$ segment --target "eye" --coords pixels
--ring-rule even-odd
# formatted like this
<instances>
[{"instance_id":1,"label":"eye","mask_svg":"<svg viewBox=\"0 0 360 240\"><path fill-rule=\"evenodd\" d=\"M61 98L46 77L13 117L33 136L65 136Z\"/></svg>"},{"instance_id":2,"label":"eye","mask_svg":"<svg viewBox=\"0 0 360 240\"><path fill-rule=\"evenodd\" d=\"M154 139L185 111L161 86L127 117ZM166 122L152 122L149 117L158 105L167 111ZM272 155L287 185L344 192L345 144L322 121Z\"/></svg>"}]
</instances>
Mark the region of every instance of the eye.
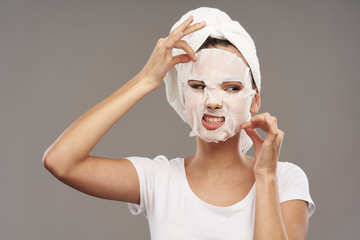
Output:
<instances>
[{"instance_id":1,"label":"eye","mask_svg":"<svg viewBox=\"0 0 360 240\"><path fill-rule=\"evenodd\" d=\"M242 90L243 88L243 86L241 82L224 82L221 86L221 87L224 91L232 93L236 93Z\"/></svg>"},{"instance_id":2,"label":"eye","mask_svg":"<svg viewBox=\"0 0 360 240\"><path fill-rule=\"evenodd\" d=\"M206 85L205 84L203 81L189 80L188 83L190 87L196 89L200 89L200 90L204 89Z\"/></svg>"},{"instance_id":3,"label":"eye","mask_svg":"<svg viewBox=\"0 0 360 240\"><path fill-rule=\"evenodd\" d=\"M224 89L225 91L236 92L240 91L242 89L238 86L231 86L227 87Z\"/></svg>"},{"instance_id":4,"label":"eye","mask_svg":"<svg viewBox=\"0 0 360 240\"><path fill-rule=\"evenodd\" d=\"M205 87L205 85L191 85L192 88L197 89L204 89Z\"/></svg>"}]
</instances>

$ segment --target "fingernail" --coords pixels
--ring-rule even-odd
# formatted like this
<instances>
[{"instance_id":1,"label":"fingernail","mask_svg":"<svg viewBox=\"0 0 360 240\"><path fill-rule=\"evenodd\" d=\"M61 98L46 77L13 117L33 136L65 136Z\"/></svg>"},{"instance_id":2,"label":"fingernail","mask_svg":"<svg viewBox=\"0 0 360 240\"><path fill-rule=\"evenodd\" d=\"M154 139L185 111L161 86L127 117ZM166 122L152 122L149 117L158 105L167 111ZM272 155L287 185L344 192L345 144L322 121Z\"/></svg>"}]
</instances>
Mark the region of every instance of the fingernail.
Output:
<instances>
[{"instance_id":1,"label":"fingernail","mask_svg":"<svg viewBox=\"0 0 360 240\"><path fill-rule=\"evenodd\" d=\"M271 118L269 116L265 116L265 119L268 120Z\"/></svg>"},{"instance_id":2,"label":"fingernail","mask_svg":"<svg viewBox=\"0 0 360 240\"><path fill-rule=\"evenodd\" d=\"M201 22L200 23L201 27L202 26L206 25L206 23L207 22L203 21Z\"/></svg>"},{"instance_id":3,"label":"fingernail","mask_svg":"<svg viewBox=\"0 0 360 240\"><path fill-rule=\"evenodd\" d=\"M179 32L177 35L177 37L181 37L183 33L184 32Z\"/></svg>"},{"instance_id":4,"label":"fingernail","mask_svg":"<svg viewBox=\"0 0 360 240\"><path fill-rule=\"evenodd\" d=\"M189 16L187 20L191 20L193 17L194 16Z\"/></svg>"}]
</instances>

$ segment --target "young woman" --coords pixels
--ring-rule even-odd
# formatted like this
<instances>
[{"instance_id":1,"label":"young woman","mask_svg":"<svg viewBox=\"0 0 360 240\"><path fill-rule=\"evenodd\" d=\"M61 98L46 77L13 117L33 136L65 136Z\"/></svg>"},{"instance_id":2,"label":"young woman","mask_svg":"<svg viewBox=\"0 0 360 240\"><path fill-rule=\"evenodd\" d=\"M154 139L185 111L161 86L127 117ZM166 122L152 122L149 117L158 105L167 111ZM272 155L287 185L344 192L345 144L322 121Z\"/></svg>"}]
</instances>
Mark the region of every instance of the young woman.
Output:
<instances>
[{"instance_id":1,"label":"young woman","mask_svg":"<svg viewBox=\"0 0 360 240\"><path fill-rule=\"evenodd\" d=\"M316 208L310 196L307 178L304 172L294 164L286 162L277 162L284 134L277 126L276 118L267 113L250 116L258 112L260 105L260 71L254 43L251 38L238 22L233 21L221 10L209 8L200 8L188 12L173 27L169 36L158 41L146 65L136 76L119 89L85 113L67 128L63 133L45 152L43 162L46 168L56 177L65 183L83 192L97 197L127 202L132 214L142 214L148 218L152 239L264 239L268 240L293 239L306 239L308 220ZM160 86L164 78L169 102L179 114L192 128L191 135L196 136L197 148L195 154L189 157L168 160L165 156L159 156L154 159L131 157L127 159L111 159L88 155L96 144L115 123L142 98ZM244 155L252 143L254 147L255 157ZM263 140L258 134L255 128L260 128L268 134Z\"/></svg>"}]
</instances>

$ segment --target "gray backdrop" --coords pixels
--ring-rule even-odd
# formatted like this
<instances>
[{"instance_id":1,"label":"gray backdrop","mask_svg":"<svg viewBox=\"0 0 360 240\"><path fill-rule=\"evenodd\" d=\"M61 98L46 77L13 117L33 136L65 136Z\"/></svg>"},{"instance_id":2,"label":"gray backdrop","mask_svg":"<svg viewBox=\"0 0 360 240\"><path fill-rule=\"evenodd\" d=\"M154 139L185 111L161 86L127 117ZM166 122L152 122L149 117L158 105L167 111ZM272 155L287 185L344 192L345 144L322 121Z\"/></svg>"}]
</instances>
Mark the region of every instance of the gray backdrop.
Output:
<instances>
[{"instance_id":1,"label":"gray backdrop","mask_svg":"<svg viewBox=\"0 0 360 240\"><path fill-rule=\"evenodd\" d=\"M108 1L0 0L0 62L1 150L0 185L1 194L0 215L0 239L149 239L149 232L146 219L142 216L132 216L125 203L94 198L74 190L55 179L42 165L41 161L44 151L76 118L120 87L143 67L158 38L166 37L171 26L188 10L201 6L218 7L240 22L251 34L257 46L262 72L262 104L260 112L269 112L279 119L279 127L286 133L279 161L290 161L298 165L308 174L311 194L317 206L317 210L310 220L308 239L354 239L360 235L358 199L360 195L359 180L359 90L360 18L358 1L311 0L303 1L268 0L250 1L193 1L189 0L173 1L164 0L152 1ZM163 86L147 96L109 131L94 149L92 155L118 158L132 155L152 157L161 154L172 157L189 155L195 150L194 140L188 137L189 129L167 104Z\"/></svg>"}]
</instances>

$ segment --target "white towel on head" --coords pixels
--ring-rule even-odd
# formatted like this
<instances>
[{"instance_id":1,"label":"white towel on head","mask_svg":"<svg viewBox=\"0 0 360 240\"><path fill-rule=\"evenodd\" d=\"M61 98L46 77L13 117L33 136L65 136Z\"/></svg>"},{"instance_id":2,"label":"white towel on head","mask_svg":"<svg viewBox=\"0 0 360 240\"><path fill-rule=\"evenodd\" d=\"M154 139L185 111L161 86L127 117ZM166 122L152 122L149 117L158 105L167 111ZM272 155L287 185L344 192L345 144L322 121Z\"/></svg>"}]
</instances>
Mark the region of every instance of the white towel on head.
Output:
<instances>
[{"instance_id":1,"label":"white towel on head","mask_svg":"<svg viewBox=\"0 0 360 240\"><path fill-rule=\"evenodd\" d=\"M206 26L200 30L181 38L186 41L192 49L196 52L209 36L215 38L228 40L240 51L248 63L257 88L260 93L261 79L259 63L256 52L256 47L251 37L241 25L237 21L233 21L225 12L215 8L202 7L190 11L181 17L181 19L172 26L171 31L175 29L190 16L194 17L193 23L204 21L206 21ZM181 92L181 84L178 78L178 72L181 67L181 64L179 64L169 70L164 79L166 86L166 92L168 101L185 122L183 100ZM245 153L251 147L252 143L251 139L247 135L243 129L241 133L240 147L241 151ZM185 53L182 49L173 49L172 54L174 56Z\"/></svg>"}]
</instances>

